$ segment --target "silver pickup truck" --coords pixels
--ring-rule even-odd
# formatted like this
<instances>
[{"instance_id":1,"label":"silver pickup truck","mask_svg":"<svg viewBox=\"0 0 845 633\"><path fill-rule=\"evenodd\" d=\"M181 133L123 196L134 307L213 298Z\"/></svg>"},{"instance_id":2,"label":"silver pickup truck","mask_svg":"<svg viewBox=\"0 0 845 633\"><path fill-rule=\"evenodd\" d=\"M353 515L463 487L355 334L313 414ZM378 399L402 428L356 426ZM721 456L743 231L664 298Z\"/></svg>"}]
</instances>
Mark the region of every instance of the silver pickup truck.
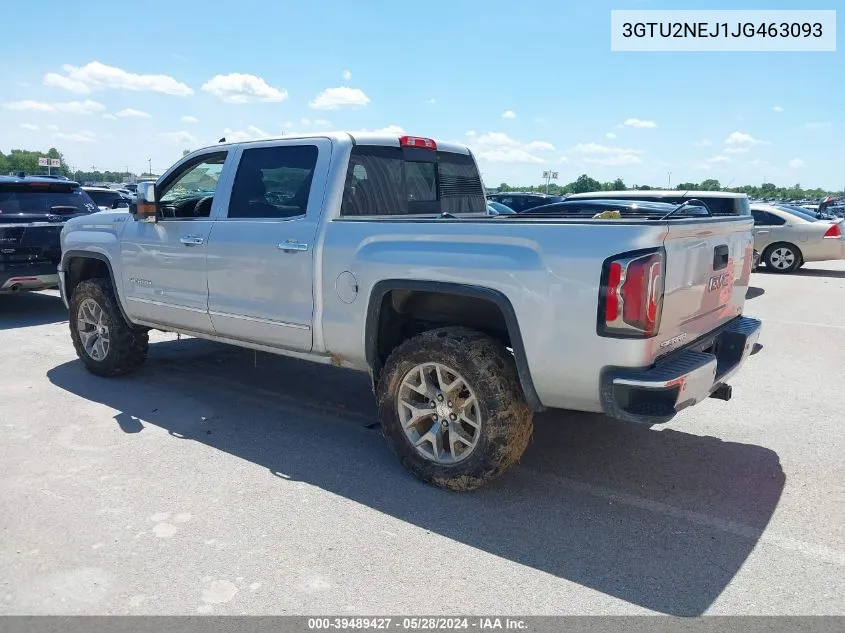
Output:
<instances>
[{"instance_id":1,"label":"silver pickup truck","mask_svg":"<svg viewBox=\"0 0 845 633\"><path fill-rule=\"evenodd\" d=\"M70 334L79 357L92 374L109 377L129 373L145 362L150 327L371 373L383 433L403 464L421 479L456 491L478 488L519 460L531 437L533 412L552 407L597 412L637 423L667 422L681 409L710 397L730 399L729 380L753 350L761 323L742 314L752 261L752 217L704 217L681 210L669 217L648 215L607 219L487 215L484 188L474 159L467 147L417 137L338 133L211 146L188 154L154 183L138 185L138 203L127 210L104 211L69 221L62 232L60 289L70 312Z\"/></svg>"}]
</instances>

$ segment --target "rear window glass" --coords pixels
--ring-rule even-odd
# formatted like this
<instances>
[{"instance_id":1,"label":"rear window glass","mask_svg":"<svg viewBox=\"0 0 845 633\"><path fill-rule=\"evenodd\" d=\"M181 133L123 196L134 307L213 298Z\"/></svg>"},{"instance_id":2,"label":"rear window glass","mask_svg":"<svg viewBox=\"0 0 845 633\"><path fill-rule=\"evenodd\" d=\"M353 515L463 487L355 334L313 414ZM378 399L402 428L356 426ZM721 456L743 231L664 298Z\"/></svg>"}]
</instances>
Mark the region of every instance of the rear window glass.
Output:
<instances>
[{"instance_id":1,"label":"rear window glass","mask_svg":"<svg viewBox=\"0 0 845 633\"><path fill-rule=\"evenodd\" d=\"M11 185L0 185L0 215L5 216L23 214L46 215L70 215L94 212L98 210L97 206L87 193L78 188L61 188L32 186L27 184L13 184Z\"/></svg>"},{"instance_id":2,"label":"rear window glass","mask_svg":"<svg viewBox=\"0 0 845 633\"><path fill-rule=\"evenodd\" d=\"M702 197L704 198L697 198L703 202L714 216L729 216L734 215L747 216L751 214L750 207L747 198L734 198ZM633 197L625 196L625 200L637 200L678 204L695 197L693 196L684 196L680 194L677 196L652 196L646 195Z\"/></svg>"},{"instance_id":3,"label":"rear window glass","mask_svg":"<svg viewBox=\"0 0 845 633\"><path fill-rule=\"evenodd\" d=\"M784 205L777 205L778 209L807 221L814 222L818 221L817 217L807 212L806 210L796 207Z\"/></svg>"},{"instance_id":4,"label":"rear window glass","mask_svg":"<svg viewBox=\"0 0 845 633\"><path fill-rule=\"evenodd\" d=\"M486 213L486 200L480 176L471 156L437 150L433 157L427 150L406 151L401 148L370 146L356 146L351 153L341 211L342 216L363 216L456 213Z\"/></svg>"},{"instance_id":5,"label":"rear window glass","mask_svg":"<svg viewBox=\"0 0 845 633\"><path fill-rule=\"evenodd\" d=\"M122 196L116 192L96 191L86 191L86 192L98 206L111 207L115 200L122 200Z\"/></svg>"}]
</instances>

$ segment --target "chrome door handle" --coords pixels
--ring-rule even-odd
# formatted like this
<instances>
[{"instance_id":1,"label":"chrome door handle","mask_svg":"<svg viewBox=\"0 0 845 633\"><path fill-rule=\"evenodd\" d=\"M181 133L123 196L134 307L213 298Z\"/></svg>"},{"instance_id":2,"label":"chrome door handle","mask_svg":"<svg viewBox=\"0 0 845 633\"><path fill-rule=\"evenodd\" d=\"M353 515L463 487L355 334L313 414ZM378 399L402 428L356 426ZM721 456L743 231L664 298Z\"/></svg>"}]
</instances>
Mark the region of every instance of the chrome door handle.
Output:
<instances>
[{"instance_id":1,"label":"chrome door handle","mask_svg":"<svg viewBox=\"0 0 845 633\"><path fill-rule=\"evenodd\" d=\"M762 230L758 231L755 231L754 234L756 235L760 235L767 234L770 232L767 230Z\"/></svg>"},{"instance_id":2,"label":"chrome door handle","mask_svg":"<svg viewBox=\"0 0 845 633\"><path fill-rule=\"evenodd\" d=\"M180 238L180 242L184 245L188 246L201 245L204 243L204 238L196 236L188 235L189 236L184 236Z\"/></svg>"},{"instance_id":3,"label":"chrome door handle","mask_svg":"<svg viewBox=\"0 0 845 633\"><path fill-rule=\"evenodd\" d=\"M308 244L300 242L296 242L295 240L288 240L277 245L279 249L285 252L303 252L308 250L309 246Z\"/></svg>"}]
</instances>

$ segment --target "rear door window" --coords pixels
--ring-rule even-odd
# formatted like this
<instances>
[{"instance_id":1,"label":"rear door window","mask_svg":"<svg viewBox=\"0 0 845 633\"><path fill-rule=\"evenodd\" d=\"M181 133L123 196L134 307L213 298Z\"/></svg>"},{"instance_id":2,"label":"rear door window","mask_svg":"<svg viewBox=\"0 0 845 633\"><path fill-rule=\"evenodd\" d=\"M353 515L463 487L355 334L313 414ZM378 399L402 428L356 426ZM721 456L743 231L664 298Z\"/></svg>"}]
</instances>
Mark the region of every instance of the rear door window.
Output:
<instances>
[{"instance_id":1,"label":"rear door window","mask_svg":"<svg viewBox=\"0 0 845 633\"><path fill-rule=\"evenodd\" d=\"M448 213L486 213L486 200L479 173L471 156L451 152L377 146L356 146L351 152L340 215L347 217L413 215Z\"/></svg>"}]
</instances>

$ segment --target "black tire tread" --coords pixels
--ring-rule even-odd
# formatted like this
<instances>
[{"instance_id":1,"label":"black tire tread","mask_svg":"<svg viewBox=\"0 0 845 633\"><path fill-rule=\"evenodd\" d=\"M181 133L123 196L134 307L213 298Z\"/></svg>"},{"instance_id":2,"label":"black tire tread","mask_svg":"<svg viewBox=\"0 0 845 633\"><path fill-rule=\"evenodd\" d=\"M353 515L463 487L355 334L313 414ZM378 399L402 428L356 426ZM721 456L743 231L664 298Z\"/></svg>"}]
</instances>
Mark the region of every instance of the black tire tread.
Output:
<instances>
[{"instance_id":1,"label":"black tire tread","mask_svg":"<svg viewBox=\"0 0 845 633\"><path fill-rule=\"evenodd\" d=\"M454 491L468 491L477 489L498 477L519 460L527 447L533 431L533 414L524 397L513 357L501 343L482 332L462 327L446 327L425 332L403 342L391 353L380 376L377 388L377 397L382 430L391 448L405 468L423 481ZM473 384L482 414L481 438L473 453L456 464L445 467L420 456L407 440L396 410L396 400L402 379L413 367L422 362L442 362L460 373Z\"/></svg>"},{"instance_id":2,"label":"black tire tread","mask_svg":"<svg viewBox=\"0 0 845 633\"><path fill-rule=\"evenodd\" d=\"M781 241L769 245L765 250L761 256L761 263L765 263L766 269L772 272L780 274L788 274L794 272L803 265L803 255L800 249L794 244L787 242ZM785 246L791 249L795 253L796 257L795 261L792 266L786 269L778 269L769 264L769 256L774 249L781 246Z\"/></svg>"},{"instance_id":3,"label":"black tire tread","mask_svg":"<svg viewBox=\"0 0 845 633\"><path fill-rule=\"evenodd\" d=\"M80 282L74 290L70 302L69 326L74 347L79 358L90 372L101 377L119 377L133 372L145 362L147 356L149 343L148 330L130 325L124 318L109 280L100 278L95 278ZM87 298L94 299L103 309L107 317L110 337L109 352L103 361L96 361L88 356L84 349L76 328L76 316L80 303Z\"/></svg>"}]
</instances>

